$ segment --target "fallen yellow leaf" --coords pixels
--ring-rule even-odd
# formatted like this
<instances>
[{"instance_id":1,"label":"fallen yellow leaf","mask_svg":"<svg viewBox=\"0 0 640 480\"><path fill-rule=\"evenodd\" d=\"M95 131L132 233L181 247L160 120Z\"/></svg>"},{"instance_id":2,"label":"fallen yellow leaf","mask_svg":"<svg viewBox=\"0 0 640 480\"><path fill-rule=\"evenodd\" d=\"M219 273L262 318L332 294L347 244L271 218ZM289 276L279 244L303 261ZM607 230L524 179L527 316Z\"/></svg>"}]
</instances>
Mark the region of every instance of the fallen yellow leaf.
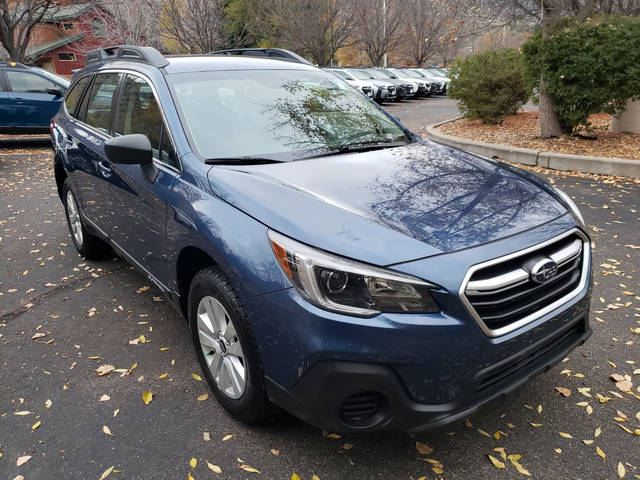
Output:
<instances>
[{"instance_id":1,"label":"fallen yellow leaf","mask_svg":"<svg viewBox=\"0 0 640 480\"><path fill-rule=\"evenodd\" d=\"M299 475L298 474L294 472L291 477L291 480L301 480Z\"/></svg>"},{"instance_id":2,"label":"fallen yellow leaf","mask_svg":"<svg viewBox=\"0 0 640 480\"><path fill-rule=\"evenodd\" d=\"M222 472L221 468L217 465L207 462L207 465L210 470L217 474L222 474Z\"/></svg>"},{"instance_id":3,"label":"fallen yellow leaf","mask_svg":"<svg viewBox=\"0 0 640 480\"><path fill-rule=\"evenodd\" d=\"M421 442L417 441L416 441L415 445L416 449L420 454L427 455L431 454L433 452L433 448Z\"/></svg>"},{"instance_id":4,"label":"fallen yellow leaf","mask_svg":"<svg viewBox=\"0 0 640 480\"><path fill-rule=\"evenodd\" d=\"M227 435L223 437L222 441L227 441L234 437L234 435L232 434L227 434Z\"/></svg>"},{"instance_id":5,"label":"fallen yellow leaf","mask_svg":"<svg viewBox=\"0 0 640 480\"><path fill-rule=\"evenodd\" d=\"M113 436L112 432L111 432L109 427L105 425L104 427L103 425L103 432L107 435Z\"/></svg>"},{"instance_id":6,"label":"fallen yellow leaf","mask_svg":"<svg viewBox=\"0 0 640 480\"><path fill-rule=\"evenodd\" d=\"M104 471L99 480L103 480L107 478L112 472L114 468L114 466L112 466L110 467Z\"/></svg>"},{"instance_id":7,"label":"fallen yellow leaf","mask_svg":"<svg viewBox=\"0 0 640 480\"><path fill-rule=\"evenodd\" d=\"M569 438L569 439L573 438L570 434L563 432L558 432L559 435L564 438Z\"/></svg>"},{"instance_id":8,"label":"fallen yellow leaf","mask_svg":"<svg viewBox=\"0 0 640 480\"><path fill-rule=\"evenodd\" d=\"M494 466L499 469L505 469L506 467L506 465L501 461L491 455L488 455L488 457Z\"/></svg>"},{"instance_id":9,"label":"fallen yellow leaf","mask_svg":"<svg viewBox=\"0 0 640 480\"><path fill-rule=\"evenodd\" d=\"M619 479L620 478L624 478L626 474L626 470L624 466L620 461L617 466L617 471Z\"/></svg>"},{"instance_id":10,"label":"fallen yellow leaf","mask_svg":"<svg viewBox=\"0 0 640 480\"><path fill-rule=\"evenodd\" d=\"M31 430L32 428L32 431L36 430L41 424L41 421L37 421L37 422L33 424Z\"/></svg>"},{"instance_id":11,"label":"fallen yellow leaf","mask_svg":"<svg viewBox=\"0 0 640 480\"><path fill-rule=\"evenodd\" d=\"M244 464L240 466L241 469L247 472L252 473L261 473L260 471L248 465Z\"/></svg>"},{"instance_id":12,"label":"fallen yellow leaf","mask_svg":"<svg viewBox=\"0 0 640 480\"><path fill-rule=\"evenodd\" d=\"M189 462L189 466L190 464L191 468L193 468L195 469L197 465L197 459L195 458L191 458Z\"/></svg>"},{"instance_id":13,"label":"fallen yellow leaf","mask_svg":"<svg viewBox=\"0 0 640 480\"><path fill-rule=\"evenodd\" d=\"M205 394L200 395L197 399L197 401L203 401L208 399L208 394L205 393Z\"/></svg>"},{"instance_id":14,"label":"fallen yellow leaf","mask_svg":"<svg viewBox=\"0 0 640 480\"><path fill-rule=\"evenodd\" d=\"M197 381L202 381L202 379L198 374L192 373L191 374L192 378Z\"/></svg>"},{"instance_id":15,"label":"fallen yellow leaf","mask_svg":"<svg viewBox=\"0 0 640 480\"><path fill-rule=\"evenodd\" d=\"M596 453L604 460L606 460L606 455L605 453L600 447L596 446Z\"/></svg>"},{"instance_id":16,"label":"fallen yellow leaf","mask_svg":"<svg viewBox=\"0 0 640 480\"><path fill-rule=\"evenodd\" d=\"M142 399L145 404L145 405L149 405L153 398L153 393L150 391L144 391L142 395Z\"/></svg>"}]
</instances>

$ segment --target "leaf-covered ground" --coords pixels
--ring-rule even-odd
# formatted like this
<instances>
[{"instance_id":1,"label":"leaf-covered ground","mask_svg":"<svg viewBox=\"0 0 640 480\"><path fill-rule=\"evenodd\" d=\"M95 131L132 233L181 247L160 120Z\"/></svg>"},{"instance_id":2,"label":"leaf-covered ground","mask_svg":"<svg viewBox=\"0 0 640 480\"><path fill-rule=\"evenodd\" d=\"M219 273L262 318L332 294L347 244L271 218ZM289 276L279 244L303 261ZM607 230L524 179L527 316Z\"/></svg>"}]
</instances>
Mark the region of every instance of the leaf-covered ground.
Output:
<instances>
[{"instance_id":1,"label":"leaf-covered ground","mask_svg":"<svg viewBox=\"0 0 640 480\"><path fill-rule=\"evenodd\" d=\"M593 126L593 131L589 132L589 136L597 136L595 140L577 137L564 136L560 138L550 139L541 139L538 121L538 110L520 112L507 118L499 125L487 125L478 120L462 119L440 126L439 130L445 134L489 143L506 145L543 151L599 157L631 159L640 160L640 134L620 133L613 134L608 131L611 118L608 114L592 115L590 119Z\"/></svg>"},{"instance_id":2,"label":"leaf-covered ground","mask_svg":"<svg viewBox=\"0 0 640 480\"><path fill-rule=\"evenodd\" d=\"M386 480L449 479L593 479L640 478L640 181L588 175L572 176L536 169L575 198L584 212L594 243L593 337L563 362L498 403L439 432L412 436L398 432L343 436L320 431L284 414L264 426L250 428L232 419L218 405L202 380L185 323L147 280L122 261L86 262L73 249L53 180L50 153L44 151L5 155L0 151L0 467L0 478L5 479L243 479L382 479Z\"/></svg>"}]
</instances>

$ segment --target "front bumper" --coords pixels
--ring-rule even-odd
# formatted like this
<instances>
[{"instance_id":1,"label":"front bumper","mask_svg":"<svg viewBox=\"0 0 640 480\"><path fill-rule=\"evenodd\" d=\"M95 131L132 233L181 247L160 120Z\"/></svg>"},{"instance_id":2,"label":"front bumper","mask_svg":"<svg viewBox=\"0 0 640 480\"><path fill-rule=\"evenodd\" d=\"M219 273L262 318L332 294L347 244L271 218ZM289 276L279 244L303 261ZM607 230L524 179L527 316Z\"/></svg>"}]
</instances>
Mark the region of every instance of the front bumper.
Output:
<instances>
[{"instance_id":1,"label":"front bumper","mask_svg":"<svg viewBox=\"0 0 640 480\"><path fill-rule=\"evenodd\" d=\"M490 368L477 373L467 395L458 400L442 404L422 404L415 401L407 391L403 381L393 367L381 364L328 361L316 363L289 391L268 378L267 389L271 400L283 408L306 422L329 431L346 432L381 430L397 430L411 432L432 430L467 417L484 405L516 389L535 375L548 370L564 358L569 351L585 342L591 334L586 316L578 319L562 331L553 333L527 349Z\"/></svg>"}]
</instances>

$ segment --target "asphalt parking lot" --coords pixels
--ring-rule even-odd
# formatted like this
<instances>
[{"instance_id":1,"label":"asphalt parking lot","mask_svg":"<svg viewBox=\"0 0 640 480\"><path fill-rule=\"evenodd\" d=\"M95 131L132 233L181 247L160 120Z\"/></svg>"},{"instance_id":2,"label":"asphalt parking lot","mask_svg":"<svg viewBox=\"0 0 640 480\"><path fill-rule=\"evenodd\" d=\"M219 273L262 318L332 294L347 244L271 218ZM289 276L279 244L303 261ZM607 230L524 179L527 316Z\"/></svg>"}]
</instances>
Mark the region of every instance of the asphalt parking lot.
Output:
<instances>
[{"instance_id":1,"label":"asphalt parking lot","mask_svg":"<svg viewBox=\"0 0 640 480\"><path fill-rule=\"evenodd\" d=\"M45 148L6 143L0 152L0 479L101 479L165 479L291 479L295 472L302 480L321 479L508 479L529 476L538 479L593 479L640 478L640 420L640 181L621 178L569 175L545 171L537 172L568 192L581 207L594 243L593 335L585 346L573 352L565 361L498 403L441 431L413 436L401 433L381 433L362 435L330 435L283 414L264 426L250 428L232 419L213 399L206 384L193 377L200 372L185 322L164 300L150 282L119 259L87 263L74 251L54 182L49 151ZM455 104L444 97L389 106L388 110L417 132L424 125L456 115ZM629 375L633 394L619 390L610 375ZM98 377L96 370L104 363L120 370ZM146 406L141 394L151 390L154 399ZM488 454L505 464L505 469L493 465ZM504 452L521 465L520 473Z\"/></svg>"}]
</instances>

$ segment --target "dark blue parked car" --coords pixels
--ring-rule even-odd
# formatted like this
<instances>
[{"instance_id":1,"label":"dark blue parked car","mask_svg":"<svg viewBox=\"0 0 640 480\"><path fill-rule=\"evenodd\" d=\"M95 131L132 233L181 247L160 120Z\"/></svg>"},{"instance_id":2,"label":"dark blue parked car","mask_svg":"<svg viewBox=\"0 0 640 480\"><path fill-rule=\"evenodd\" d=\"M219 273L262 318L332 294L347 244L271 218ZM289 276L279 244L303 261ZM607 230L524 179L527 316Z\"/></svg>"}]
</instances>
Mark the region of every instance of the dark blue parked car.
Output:
<instances>
[{"instance_id":1,"label":"dark blue parked car","mask_svg":"<svg viewBox=\"0 0 640 480\"><path fill-rule=\"evenodd\" d=\"M85 258L105 256L112 248L145 274L176 304L189 322L199 362L219 403L244 421L255 422L269 416L273 403L317 426L334 431L358 431L382 429L425 430L462 418L487 402L516 388L535 374L548 369L589 337L590 244L581 215L569 197L534 176L501 163L419 139L376 105L337 77L306 64L233 56L195 56L167 58L147 47L121 47L90 52L87 67L76 75L63 107L54 120L55 176L75 246Z\"/></svg>"},{"instance_id":2,"label":"dark blue parked car","mask_svg":"<svg viewBox=\"0 0 640 480\"><path fill-rule=\"evenodd\" d=\"M59 110L65 93L69 85L69 80L37 67L30 67L14 62L4 63L0 64L0 132L31 133L49 132L51 119Z\"/></svg>"}]
</instances>

